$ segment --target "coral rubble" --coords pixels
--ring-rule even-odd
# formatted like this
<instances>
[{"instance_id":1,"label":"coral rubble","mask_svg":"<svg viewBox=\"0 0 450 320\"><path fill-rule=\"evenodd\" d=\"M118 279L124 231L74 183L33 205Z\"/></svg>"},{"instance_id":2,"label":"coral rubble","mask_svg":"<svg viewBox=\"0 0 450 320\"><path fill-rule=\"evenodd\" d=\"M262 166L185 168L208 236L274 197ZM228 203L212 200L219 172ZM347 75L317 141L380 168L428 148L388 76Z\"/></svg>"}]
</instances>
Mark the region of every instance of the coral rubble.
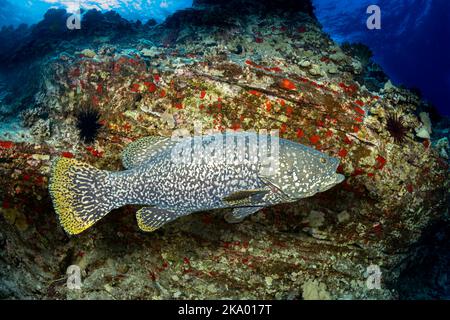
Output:
<instances>
[{"instance_id":1,"label":"coral rubble","mask_svg":"<svg viewBox=\"0 0 450 320\"><path fill-rule=\"evenodd\" d=\"M398 297L397 285L400 274L412 256L410 248L419 240L424 229L448 211L448 164L441 154L448 145L440 141L438 149L427 139L416 137L414 130L424 125L416 113L421 101L413 92L373 81L367 86L363 74L369 74L370 55L361 48L341 48L322 32L309 1L248 1L236 7L236 1L197 0L192 9L177 12L161 25L134 26L116 16L97 13L84 27L92 42L81 41L81 33L68 42L55 42L48 56L40 55L41 85L34 93L32 103L22 116L35 139L24 143L0 141L0 297L65 299L92 298L121 299L217 298L298 299L390 299ZM291 204L267 208L239 224L228 224L223 220L224 210L196 214L184 217L154 233L144 234L137 228L134 215L137 208L127 207L119 210L81 236L68 238L59 227L48 196L47 186L51 159L57 156L74 157L104 169L121 170L120 154L125 145L143 136L154 135L170 136L174 129L186 129L192 132L196 121L201 122L204 129L279 129L281 136L313 147L341 159L340 172L346 175L346 181L328 192ZM92 105L100 116L98 122L102 127L88 146L79 135L79 107L86 104ZM79 265L82 271L82 290L69 290L66 285L66 270L69 265ZM366 284L370 265L379 266L382 276L381 289L374 289ZM47 25L43 22L30 32L49 33ZM298 3L296 10L287 10L283 3ZM99 28L105 24L114 24L114 29ZM377 79L385 82L383 72ZM22 59L18 52L13 59Z\"/></svg>"}]
</instances>

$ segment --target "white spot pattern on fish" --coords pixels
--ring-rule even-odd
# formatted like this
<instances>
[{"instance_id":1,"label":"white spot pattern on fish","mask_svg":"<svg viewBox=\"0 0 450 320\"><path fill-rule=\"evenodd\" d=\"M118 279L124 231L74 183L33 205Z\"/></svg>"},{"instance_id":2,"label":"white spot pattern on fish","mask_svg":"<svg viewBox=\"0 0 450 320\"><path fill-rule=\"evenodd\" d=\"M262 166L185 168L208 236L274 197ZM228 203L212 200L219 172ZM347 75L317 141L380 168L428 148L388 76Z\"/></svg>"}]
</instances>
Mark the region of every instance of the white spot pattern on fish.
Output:
<instances>
[{"instance_id":1,"label":"white spot pattern on fish","mask_svg":"<svg viewBox=\"0 0 450 320\"><path fill-rule=\"evenodd\" d=\"M201 137L189 137L177 142L161 137L147 137L132 143L123 153L124 166L129 170L118 172L101 171L72 159L59 158L53 163L52 176L49 187L57 213L64 228L69 234L77 234L88 228L114 208L118 208L129 204L147 206L137 212L138 225L145 231L152 231L179 217L194 212L222 208L238 208L226 216L228 222L240 221L262 208L279 203L292 202L327 190L343 181L344 177L336 172L339 160L313 149L291 141L276 138L279 143L279 165L277 170L265 171L263 175L261 152L252 158L255 150L269 153L270 143L254 145L254 140L245 140L246 152L243 159L239 159L235 156L217 161L206 152L196 153L196 161L178 162L173 160L173 150L189 150L188 146L197 146L197 150L206 150L213 143L218 142L229 148L227 139L242 138L243 133L227 133ZM264 139L271 142L272 136L258 135L259 143Z\"/></svg>"}]
</instances>

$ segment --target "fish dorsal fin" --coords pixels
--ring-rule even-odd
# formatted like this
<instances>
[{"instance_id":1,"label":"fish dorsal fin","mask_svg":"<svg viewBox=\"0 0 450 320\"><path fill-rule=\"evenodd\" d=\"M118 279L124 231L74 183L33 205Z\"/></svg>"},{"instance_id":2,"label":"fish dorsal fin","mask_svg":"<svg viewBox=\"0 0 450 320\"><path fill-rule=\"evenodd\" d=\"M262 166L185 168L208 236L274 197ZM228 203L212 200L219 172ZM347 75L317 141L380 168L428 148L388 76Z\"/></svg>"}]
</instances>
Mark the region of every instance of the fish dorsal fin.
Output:
<instances>
[{"instance_id":1,"label":"fish dorsal fin","mask_svg":"<svg viewBox=\"0 0 450 320\"><path fill-rule=\"evenodd\" d=\"M148 136L137 140L127 145L122 153L122 161L123 165L126 169L130 169L140 165L160 152L168 148L177 142L172 141L169 137L152 136Z\"/></svg>"},{"instance_id":2,"label":"fish dorsal fin","mask_svg":"<svg viewBox=\"0 0 450 320\"><path fill-rule=\"evenodd\" d=\"M271 190L267 189L256 189L254 190L242 190L231 193L223 197L222 200L224 202L228 205L232 206L241 205L250 205L254 202L256 201L260 201L263 196L267 194Z\"/></svg>"}]
</instances>

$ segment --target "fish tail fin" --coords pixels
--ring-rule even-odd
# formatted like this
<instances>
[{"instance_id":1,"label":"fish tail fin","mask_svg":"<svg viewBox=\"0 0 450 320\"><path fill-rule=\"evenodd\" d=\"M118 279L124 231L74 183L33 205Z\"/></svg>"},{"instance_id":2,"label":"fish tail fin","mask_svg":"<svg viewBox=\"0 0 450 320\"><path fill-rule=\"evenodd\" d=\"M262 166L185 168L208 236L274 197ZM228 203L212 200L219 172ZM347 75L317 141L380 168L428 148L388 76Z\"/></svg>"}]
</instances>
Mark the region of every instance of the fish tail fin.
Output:
<instances>
[{"instance_id":1,"label":"fish tail fin","mask_svg":"<svg viewBox=\"0 0 450 320\"><path fill-rule=\"evenodd\" d=\"M107 178L110 173L95 168L89 165L73 159L65 158L61 157L54 160L51 170L51 175L49 183L49 191L60 223L66 232L71 235L79 234L93 225L111 211L114 207L110 202L108 195L110 191L110 183Z\"/></svg>"}]
</instances>

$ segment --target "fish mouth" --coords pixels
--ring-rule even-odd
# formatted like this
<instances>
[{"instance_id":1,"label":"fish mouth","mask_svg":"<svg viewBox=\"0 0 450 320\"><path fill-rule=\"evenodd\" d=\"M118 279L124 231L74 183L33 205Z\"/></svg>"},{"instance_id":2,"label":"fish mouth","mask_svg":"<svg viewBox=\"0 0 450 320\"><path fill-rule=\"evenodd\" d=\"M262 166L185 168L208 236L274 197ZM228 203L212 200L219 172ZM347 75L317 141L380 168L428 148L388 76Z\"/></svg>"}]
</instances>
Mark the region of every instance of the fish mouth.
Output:
<instances>
[{"instance_id":1,"label":"fish mouth","mask_svg":"<svg viewBox=\"0 0 450 320\"><path fill-rule=\"evenodd\" d=\"M335 172L332 178L332 182L329 184L328 189L333 187L341 183L345 180L345 176L341 174Z\"/></svg>"},{"instance_id":2,"label":"fish mouth","mask_svg":"<svg viewBox=\"0 0 450 320\"><path fill-rule=\"evenodd\" d=\"M335 185L339 184L345 180L345 176L336 172L338 169L340 162L340 160L335 158L333 158L333 175L332 173L333 180L332 184Z\"/></svg>"},{"instance_id":3,"label":"fish mouth","mask_svg":"<svg viewBox=\"0 0 450 320\"><path fill-rule=\"evenodd\" d=\"M335 176L335 183L336 185L339 184L345 180L345 176L341 174L336 173Z\"/></svg>"},{"instance_id":4,"label":"fish mouth","mask_svg":"<svg viewBox=\"0 0 450 320\"><path fill-rule=\"evenodd\" d=\"M326 184L323 188L321 192L327 191L328 190L339 184L345 180L345 176L341 174L335 173L334 173L331 178L329 183Z\"/></svg>"}]
</instances>

